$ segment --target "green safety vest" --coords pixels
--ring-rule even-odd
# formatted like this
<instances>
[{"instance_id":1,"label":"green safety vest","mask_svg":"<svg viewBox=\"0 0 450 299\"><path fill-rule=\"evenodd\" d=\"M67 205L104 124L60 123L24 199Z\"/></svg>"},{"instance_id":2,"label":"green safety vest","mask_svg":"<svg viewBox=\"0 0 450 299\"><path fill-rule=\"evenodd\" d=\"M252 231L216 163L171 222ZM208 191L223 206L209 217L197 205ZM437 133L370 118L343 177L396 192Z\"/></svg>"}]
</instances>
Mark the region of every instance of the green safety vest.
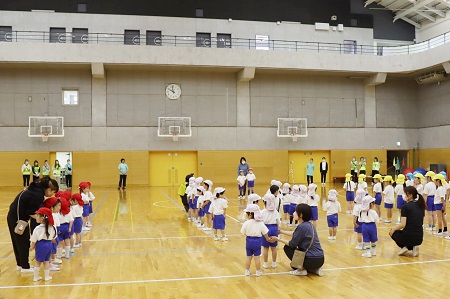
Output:
<instances>
[{"instance_id":1,"label":"green safety vest","mask_svg":"<svg viewBox=\"0 0 450 299\"><path fill-rule=\"evenodd\" d=\"M23 175L30 175L31 173L31 169L30 165L26 165L23 172Z\"/></svg>"},{"instance_id":2,"label":"green safety vest","mask_svg":"<svg viewBox=\"0 0 450 299\"><path fill-rule=\"evenodd\" d=\"M372 169L375 170L379 170L380 168L380 162L373 162Z\"/></svg>"},{"instance_id":3,"label":"green safety vest","mask_svg":"<svg viewBox=\"0 0 450 299\"><path fill-rule=\"evenodd\" d=\"M40 171L40 167L38 166L33 166L34 172L35 173L39 173Z\"/></svg>"},{"instance_id":4,"label":"green safety vest","mask_svg":"<svg viewBox=\"0 0 450 299\"><path fill-rule=\"evenodd\" d=\"M361 164L360 169L361 170L366 170L366 163L365 162Z\"/></svg>"},{"instance_id":5,"label":"green safety vest","mask_svg":"<svg viewBox=\"0 0 450 299\"><path fill-rule=\"evenodd\" d=\"M53 175L56 176L60 176L60 167L59 165L56 169L54 166L53 171Z\"/></svg>"},{"instance_id":6,"label":"green safety vest","mask_svg":"<svg viewBox=\"0 0 450 299\"><path fill-rule=\"evenodd\" d=\"M50 171L50 167L49 166L45 166L44 164L43 169L43 176L49 176Z\"/></svg>"},{"instance_id":7,"label":"green safety vest","mask_svg":"<svg viewBox=\"0 0 450 299\"><path fill-rule=\"evenodd\" d=\"M356 170L357 168L358 162L356 161L351 161L351 170Z\"/></svg>"}]
</instances>

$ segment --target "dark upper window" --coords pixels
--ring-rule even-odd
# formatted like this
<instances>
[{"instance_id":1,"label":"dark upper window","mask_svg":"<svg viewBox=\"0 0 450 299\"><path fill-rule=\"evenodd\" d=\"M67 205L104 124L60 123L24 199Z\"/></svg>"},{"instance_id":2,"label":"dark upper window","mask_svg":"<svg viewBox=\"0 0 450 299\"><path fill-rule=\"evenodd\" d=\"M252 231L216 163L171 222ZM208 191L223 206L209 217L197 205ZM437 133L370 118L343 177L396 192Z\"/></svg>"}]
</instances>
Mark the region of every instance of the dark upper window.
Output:
<instances>
[{"instance_id":1,"label":"dark upper window","mask_svg":"<svg viewBox=\"0 0 450 299\"><path fill-rule=\"evenodd\" d=\"M50 30L50 40L49 38L50 43L65 43L66 41L66 28L55 27L51 27Z\"/></svg>"},{"instance_id":2,"label":"dark upper window","mask_svg":"<svg viewBox=\"0 0 450 299\"><path fill-rule=\"evenodd\" d=\"M149 45L155 45L160 46L162 43L161 35L161 31L146 31L146 44Z\"/></svg>"},{"instance_id":3,"label":"dark upper window","mask_svg":"<svg viewBox=\"0 0 450 299\"><path fill-rule=\"evenodd\" d=\"M211 47L211 34L209 33L201 33L197 32L196 37L196 46L199 47Z\"/></svg>"},{"instance_id":4,"label":"dark upper window","mask_svg":"<svg viewBox=\"0 0 450 299\"><path fill-rule=\"evenodd\" d=\"M125 30L124 35L124 44L135 45L139 45L140 43L140 31L138 30Z\"/></svg>"}]
</instances>

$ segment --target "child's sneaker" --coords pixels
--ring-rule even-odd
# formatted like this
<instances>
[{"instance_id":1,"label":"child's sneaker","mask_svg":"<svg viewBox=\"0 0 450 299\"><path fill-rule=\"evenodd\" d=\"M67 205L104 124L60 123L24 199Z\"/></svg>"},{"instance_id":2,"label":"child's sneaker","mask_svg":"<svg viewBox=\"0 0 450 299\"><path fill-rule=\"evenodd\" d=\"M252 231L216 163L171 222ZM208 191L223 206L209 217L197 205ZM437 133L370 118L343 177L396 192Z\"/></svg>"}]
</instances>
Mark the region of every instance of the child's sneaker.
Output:
<instances>
[{"instance_id":1,"label":"child's sneaker","mask_svg":"<svg viewBox=\"0 0 450 299\"><path fill-rule=\"evenodd\" d=\"M333 240L336 240L336 236L333 236Z\"/></svg>"},{"instance_id":2,"label":"child's sneaker","mask_svg":"<svg viewBox=\"0 0 450 299\"><path fill-rule=\"evenodd\" d=\"M311 272L315 274L316 274L321 277L324 276L324 272L322 268L320 268L318 269L312 270Z\"/></svg>"},{"instance_id":3,"label":"child's sneaker","mask_svg":"<svg viewBox=\"0 0 450 299\"><path fill-rule=\"evenodd\" d=\"M262 275L264 273L260 270L256 270L256 276L258 277Z\"/></svg>"},{"instance_id":4,"label":"child's sneaker","mask_svg":"<svg viewBox=\"0 0 450 299\"><path fill-rule=\"evenodd\" d=\"M219 241L221 239L217 236L215 236L214 239L214 241Z\"/></svg>"},{"instance_id":5,"label":"child's sneaker","mask_svg":"<svg viewBox=\"0 0 450 299\"><path fill-rule=\"evenodd\" d=\"M245 276L250 276L251 274L249 269L246 269L245 272Z\"/></svg>"},{"instance_id":6,"label":"child's sneaker","mask_svg":"<svg viewBox=\"0 0 450 299\"><path fill-rule=\"evenodd\" d=\"M371 258L372 256L371 252L370 251L366 251L366 252L362 254L362 257Z\"/></svg>"},{"instance_id":7,"label":"child's sneaker","mask_svg":"<svg viewBox=\"0 0 450 299\"><path fill-rule=\"evenodd\" d=\"M450 240L450 235L446 235L448 236L444 237L444 239L449 240Z\"/></svg>"},{"instance_id":8,"label":"child's sneaker","mask_svg":"<svg viewBox=\"0 0 450 299\"><path fill-rule=\"evenodd\" d=\"M277 267L277 263L276 262L272 262L272 268L276 268Z\"/></svg>"},{"instance_id":9,"label":"child's sneaker","mask_svg":"<svg viewBox=\"0 0 450 299\"><path fill-rule=\"evenodd\" d=\"M372 256L376 256L376 248L373 248L372 246L371 250L371 254Z\"/></svg>"},{"instance_id":10,"label":"child's sneaker","mask_svg":"<svg viewBox=\"0 0 450 299\"><path fill-rule=\"evenodd\" d=\"M329 240L333 240L333 236L329 236L328 239Z\"/></svg>"},{"instance_id":11,"label":"child's sneaker","mask_svg":"<svg viewBox=\"0 0 450 299\"><path fill-rule=\"evenodd\" d=\"M384 223L389 224L393 221L390 220L384 220Z\"/></svg>"},{"instance_id":12,"label":"child's sneaker","mask_svg":"<svg viewBox=\"0 0 450 299\"><path fill-rule=\"evenodd\" d=\"M439 236L437 237L442 236L443 236L443 233L441 232L436 232L432 234L435 236Z\"/></svg>"},{"instance_id":13,"label":"child's sneaker","mask_svg":"<svg viewBox=\"0 0 450 299\"><path fill-rule=\"evenodd\" d=\"M56 258L53 260L53 264L62 264L62 260L58 258Z\"/></svg>"},{"instance_id":14,"label":"child's sneaker","mask_svg":"<svg viewBox=\"0 0 450 299\"><path fill-rule=\"evenodd\" d=\"M191 217L188 217L188 221L190 222L192 220Z\"/></svg>"},{"instance_id":15,"label":"child's sneaker","mask_svg":"<svg viewBox=\"0 0 450 299\"><path fill-rule=\"evenodd\" d=\"M91 222L87 222L86 226L88 227L92 227L92 226Z\"/></svg>"},{"instance_id":16,"label":"child's sneaker","mask_svg":"<svg viewBox=\"0 0 450 299\"><path fill-rule=\"evenodd\" d=\"M296 269L296 270L289 271L290 276L291 275L302 276L306 276L307 274L307 270L300 270Z\"/></svg>"},{"instance_id":17,"label":"child's sneaker","mask_svg":"<svg viewBox=\"0 0 450 299\"><path fill-rule=\"evenodd\" d=\"M41 279L42 281L42 277L38 276L39 277L34 277L33 281L36 282L40 281Z\"/></svg>"},{"instance_id":18,"label":"child's sneaker","mask_svg":"<svg viewBox=\"0 0 450 299\"><path fill-rule=\"evenodd\" d=\"M86 226L85 227L84 226L82 230L85 231L90 231L90 228Z\"/></svg>"},{"instance_id":19,"label":"child's sneaker","mask_svg":"<svg viewBox=\"0 0 450 299\"><path fill-rule=\"evenodd\" d=\"M354 248L358 250L363 250L364 249L362 243L359 244Z\"/></svg>"},{"instance_id":20,"label":"child's sneaker","mask_svg":"<svg viewBox=\"0 0 450 299\"><path fill-rule=\"evenodd\" d=\"M51 263L50 262L49 270L52 271L58 271L61 269L55 265Z\"/></svg>"},{"instance_id":21,"label":"child's sneaker","mask_svg":"<svg viewBox=\"0 0 450 299\"><path fill-rule=\"evenodd\" d=\"M432 231L432 227L428 227L424 230L428 231Z\"/></svg>"},{"instance_id":22,"label":"child's sneaker","mask_svg":"<svg viewBox=\"0 0 450 299\"><path fill-rule=\"evenodd\" d=\"M263 268L266 269L270 268L269 267L267 262L264 262L263 264Z\"/></svg>"},{"instance_id":23,"label":"child's sneaker","mask_svg":"<svg viewBox=\"0 0 450 299\"><path fill-rule=\"evenodd\" d=\"M228 241L228 238L225 236L224 236L220 239L222 239L222 242Z\"/></svg>"},{"instance_id":24,"label":"child's sneaker","mask_svg":"<svg viewBox=\"0 0 450 299\"><path fill-rule=\"evenodd\" d=\"M43 280L48 281L52 280L52 277L50 276L46 276L48 277L44 277L46 278Z\"/></svg>"}]
</instances>

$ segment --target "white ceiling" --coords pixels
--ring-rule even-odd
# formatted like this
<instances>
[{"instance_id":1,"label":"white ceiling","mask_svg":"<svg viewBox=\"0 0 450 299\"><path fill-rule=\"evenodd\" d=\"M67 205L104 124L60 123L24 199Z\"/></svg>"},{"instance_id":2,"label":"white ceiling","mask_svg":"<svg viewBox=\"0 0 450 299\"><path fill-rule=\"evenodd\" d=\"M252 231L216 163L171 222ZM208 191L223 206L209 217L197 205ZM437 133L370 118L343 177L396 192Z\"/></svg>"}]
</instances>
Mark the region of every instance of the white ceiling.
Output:
<instances>
[{"instance_id":1,"label":"white ceiling","mask_svg":"<svg viewBox=\"0 0 450 299\"><path fill-rule=\"evenodd\" d=\"M391 10L394 14L394 22L398 20L403 20L411 24L420 29L424 24L433 23L439 18L445 18L446 14L450 9L450 0L366 0L365 7L367 7L371 4L377 4L377 6L372 5L368 9L374 9Z\"/></svg>"}]
</instances>

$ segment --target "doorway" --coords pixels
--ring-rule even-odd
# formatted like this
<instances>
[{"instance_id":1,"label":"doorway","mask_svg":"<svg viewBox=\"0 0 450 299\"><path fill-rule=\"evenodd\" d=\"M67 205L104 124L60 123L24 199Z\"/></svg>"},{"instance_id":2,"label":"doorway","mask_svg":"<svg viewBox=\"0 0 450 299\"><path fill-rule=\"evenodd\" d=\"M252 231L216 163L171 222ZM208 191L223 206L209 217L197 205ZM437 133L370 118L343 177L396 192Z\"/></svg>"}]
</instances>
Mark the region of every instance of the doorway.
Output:
<instances>
[{"instance_id":1,"label":"doorway","mask_svg":"<svg viewBox=\"0 0 450 299\"><path fill-rule=\"evenodd\" d=\"M408 162L408 150L387 150L387 174L393 176L393 177L403 172L404 169L409 167Z\"/></svg>"},{"instance_id":2,"label":"doorway","mask_svg":"<svg viewBox=\"0 0 450 299\"><path fill-rule=\"evenodd\" d=\"M185 179L186 175L193 173L197 173L197 152L171 151L166 151L162 152L149 152L149 185L152 187L160 186L161 187L178 187Z\"/></svg>"},{"instance_id":3,"label":"doorway","mask_svg":"<svg viewBox=\"0 0 450 299\"><path fill-rule=\"evenodd\" d=\"M325 157L330 169L330 152L328 151L291 151L288 153L289 161L289 172L288 179L289 183L302 184L307 184L306 167L312 157L315 166L314 176L314 183L320 186L320 164L322 160L322 157ZM330 170L329 168L326 179L327 182L330 182Z\"/></svg>"},{"instance_id":4,"label":"doorway","mask_svg":"<svg viewBox=\"0 0 450 299\"><path fill-rule=\"evenodd\" d=\"M67 160L70 159L72 164L73 164L72 156L72 152L51 152L50 155L49 160L49 164L51 168L52 177L57 180L60 185L65 185L60 187L64 187L66 186L65 175L64 171L58 172L59 176L55 173L54 172L55 161L58 160L60 165L61 171L67 163Z\"/></svg>"}]
</instances>

